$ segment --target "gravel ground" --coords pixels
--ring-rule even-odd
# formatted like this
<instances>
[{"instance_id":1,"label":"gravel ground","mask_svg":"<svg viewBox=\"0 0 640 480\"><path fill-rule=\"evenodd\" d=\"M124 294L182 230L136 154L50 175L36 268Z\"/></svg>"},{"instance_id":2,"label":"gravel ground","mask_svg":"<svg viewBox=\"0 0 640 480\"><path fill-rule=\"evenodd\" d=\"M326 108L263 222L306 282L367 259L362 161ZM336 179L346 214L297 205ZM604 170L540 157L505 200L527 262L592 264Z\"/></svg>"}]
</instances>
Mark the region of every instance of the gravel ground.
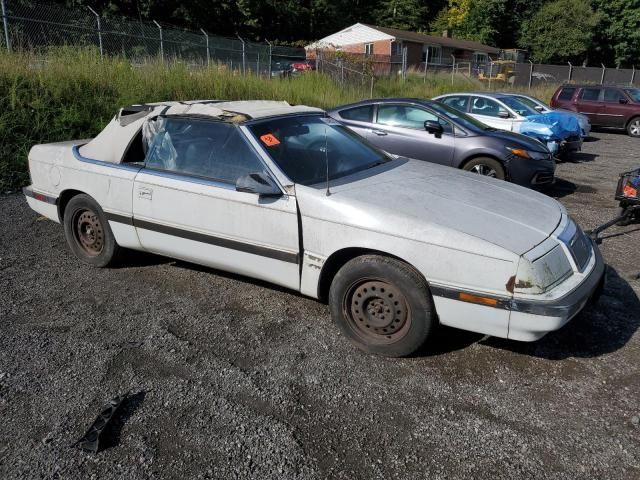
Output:
<instances>
[{"instance_id":1,"label":"gravel ground","mask_svg":"<svg viewBox=\"0 0 640 480\"><path fill-rule=\"evenodd\" d=\"M332 326L327 305L251 280L150 255L136 255L122 268L97 270L80 263L68 252L61 227L32 213L20 195L0 196L0 478L60 478L389 479L443 478L544 479L640 479L640 347L640 282L633 277L640 271L639 227L613 228L601 248L609 265L606 290L599 306L586 311L564 328L531 345L484 337L451 329L441 329L424 354L400 361L374 357L356 351ZM551 191L587 229L615 215L613 196L617 173L640 163L637 153L640 141L615 133L596 132L575 160L558 165L559 182ZM94 455L72 448L107 400L128 390L135 394L118 417L110 448Z\"/></svg>"}]
</instances>

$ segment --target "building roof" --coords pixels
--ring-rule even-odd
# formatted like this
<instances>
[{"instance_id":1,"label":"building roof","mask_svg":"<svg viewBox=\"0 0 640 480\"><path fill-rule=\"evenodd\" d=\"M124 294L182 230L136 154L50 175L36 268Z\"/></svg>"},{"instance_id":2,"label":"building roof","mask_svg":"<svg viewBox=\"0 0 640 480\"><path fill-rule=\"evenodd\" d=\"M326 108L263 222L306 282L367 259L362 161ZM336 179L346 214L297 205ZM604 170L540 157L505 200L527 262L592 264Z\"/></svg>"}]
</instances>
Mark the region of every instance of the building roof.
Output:
<instances>
[{"instance_id":1,"label":"building roof","mask_svg":"<svg viewBox=\"0 0 640 480\"><path fill-rule=\"evenodd\" d=\"M469 40L429 35L423 33L413 32L397 29L364 24L360 23L356 23L305 47L309 49L331 47L329 46L340 47L350 45L354 45L384 40L399 40L431 45L438 45L446 47L498 55L500 49Z\"/></svg>"},{"instance_id":2,"label":"building roof","mask_svg":"<svg viewBox=\"0 0 640 480\"><path fill-rule=\"evenodd\" d=\"M435 44L458 49L471 50L481 52L498 54L500 49L477 42L468 40L441 36L428 35L423 33L413 32L398 29L369 25L365 25L371 28L392 36L397 39L406 41L427 44Z\"/></svg>"}]
</instances>

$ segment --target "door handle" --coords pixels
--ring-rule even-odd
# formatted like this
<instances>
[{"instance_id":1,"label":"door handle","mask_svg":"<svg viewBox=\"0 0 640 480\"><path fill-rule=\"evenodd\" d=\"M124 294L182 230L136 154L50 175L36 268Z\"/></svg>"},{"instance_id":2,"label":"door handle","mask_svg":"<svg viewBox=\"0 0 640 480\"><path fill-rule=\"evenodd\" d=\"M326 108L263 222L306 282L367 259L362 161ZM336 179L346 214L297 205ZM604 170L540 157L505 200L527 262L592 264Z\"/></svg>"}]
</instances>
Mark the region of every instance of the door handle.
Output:
<instances>
[{"instance_id":1,"label":"door handle","mask_svg":"<svg viewBox=\"0 0 640 480\"><path fill-rule=\"evenodd\" d=\"M371 132L376 135L381 136L386 136L387 134L387 132L380 130L372 129Z\"/></svg>"},{"instance_id":2,"label":"door handle","mask_svg":"<svg viewBox=\"0 0 640 480\"><path fill-rule=\"evenodd\" d=\"M152 189L146 188L139 188L138 191L138 196L140 199L144 199L151 200L152 198Z\"/></svg>"}]
</instances>

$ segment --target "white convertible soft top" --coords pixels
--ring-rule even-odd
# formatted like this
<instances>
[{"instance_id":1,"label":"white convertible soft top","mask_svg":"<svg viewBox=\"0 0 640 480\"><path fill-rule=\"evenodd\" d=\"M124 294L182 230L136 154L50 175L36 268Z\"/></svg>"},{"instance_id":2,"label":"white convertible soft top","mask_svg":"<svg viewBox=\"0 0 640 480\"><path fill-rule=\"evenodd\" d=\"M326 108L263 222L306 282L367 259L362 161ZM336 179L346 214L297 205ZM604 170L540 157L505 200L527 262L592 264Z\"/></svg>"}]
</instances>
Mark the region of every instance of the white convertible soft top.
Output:
<instances>
[{"instance_id":1,"label":"white convertible soft top","mask_svg":"<svg viewBox=\"0 0 640 480\"><path fill-rule=\"evenodd\" d=\"M297 113L312 113L323 112L318 108L301 105L293 106L284 101L257 100L249 101L237 101L223 102L211 100L197 100L184 102L162 102L140 105L136 105L122 109L96 137L79 148L81 155L92 159L114 163L119 163L133 138L145 122L161 114L168 115L189 115L206 116L214 118L224 118L237 122L254 119Z\"/></svg>"}]
</instances>

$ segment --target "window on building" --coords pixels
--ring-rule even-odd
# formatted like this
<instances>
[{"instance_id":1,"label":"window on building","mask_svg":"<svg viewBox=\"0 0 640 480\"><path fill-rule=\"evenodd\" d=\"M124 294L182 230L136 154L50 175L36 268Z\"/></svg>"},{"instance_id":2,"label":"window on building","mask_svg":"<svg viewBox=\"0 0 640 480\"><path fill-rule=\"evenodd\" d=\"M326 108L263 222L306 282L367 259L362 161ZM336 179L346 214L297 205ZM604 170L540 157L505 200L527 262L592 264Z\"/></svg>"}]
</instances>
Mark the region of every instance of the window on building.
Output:
<instances>
[{"instance_id":1,"label":"window on building","mask_svg":"<svg viewBox=\"0 0 640 480\"><path fill-rule=\"evenodd\" d=\"M473 55L473 63L476 64L484 64L488 63L488 56L486 53L482 52L475 52Z\"/></svg>"},{"instance_id":2,"label":"window on building","mask_svg":"<svg viewBox=\"0 0 640 480\"><path fill-rule=\"evenodd\" d=\"M402 46L403 48L402 42L394 41L391 45L391 54L394 55L402 55Z\"/></svg>"},{"instance_id":3,"label":"window on building","mask_svg":"<svg viewBox=\"0 0 640 480\"><path fill-rule=\"evenodd\" d=\"M366 56L372 56L374 52L374 44L372 43L368 43L364 45L365 52L364 50L364 52Z\"/></svg>"},{"instance_id":4,"label":"window on building","mask_svg":"<svg viewBox=\"0 0 640 480\"><path fill-rule=\"evenodd\" d=\"M422 55L422 62L428 61L429 64L440 64L442 56L442 46L424 45Z\"/></svg>"}]
</instances>

